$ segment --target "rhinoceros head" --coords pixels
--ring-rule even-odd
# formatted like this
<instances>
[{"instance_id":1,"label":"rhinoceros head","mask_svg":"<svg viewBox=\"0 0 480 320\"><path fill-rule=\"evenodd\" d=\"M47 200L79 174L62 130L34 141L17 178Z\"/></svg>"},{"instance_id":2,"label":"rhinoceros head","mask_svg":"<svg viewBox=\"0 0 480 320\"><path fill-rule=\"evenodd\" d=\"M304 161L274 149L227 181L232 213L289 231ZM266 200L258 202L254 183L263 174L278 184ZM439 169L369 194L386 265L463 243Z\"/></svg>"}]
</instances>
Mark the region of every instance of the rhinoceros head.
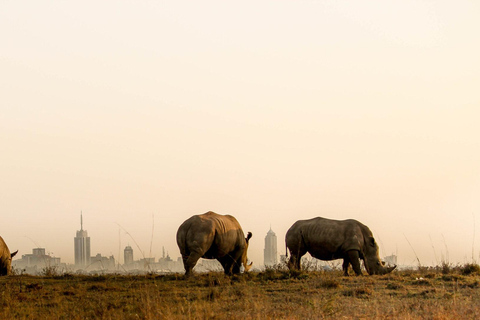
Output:
<instances>
[{"instance_id":1,"label":"rhinoceros head","mask_svg":"<svg viewBox=\"0 0 480 320\"><path fill-rule=\"evenodd\" d=\"M249 245L249 240L252 236L252 232L248 232L246 239L245 237L246 244L245 249L243 252L241 258L240 256L240 260L234 268L234 273L239 273L240 271L240 267L243 263L244 268L244 272L248 272L252 266L253 265L253 261L249 264L247 264L248 259L247 257L247 253ZM238 268L238 270L235 269Z\"/></svg>"},{"instance_id":2,"label":"rhinoceros head","mask_svg":"<svg viewBox=\"0 0 480 320\"><path fill-rule=\"evenodd\" d=\"M8 255L7 256L7 257L3 259L0 259L0 275L10 275L12 271L11 268L11 266L12 258L17 254L18 250L13 253Z\"/></svg>"},{"instance_id":3,"label":"rhinoceros head","mask_svg":"<svg viewBox=\"0 0 480 320\"><path fill-rule=\"evenodd\" d=\"M394 270L397 266L389 267L385 267L385 264L381 260L379 256L379 248L374 238L370 237L366 239L364 257L365 267L367 271L370 275L375 275L373 274L381 275L389 273Z\"/></svg>"}]
</instances>

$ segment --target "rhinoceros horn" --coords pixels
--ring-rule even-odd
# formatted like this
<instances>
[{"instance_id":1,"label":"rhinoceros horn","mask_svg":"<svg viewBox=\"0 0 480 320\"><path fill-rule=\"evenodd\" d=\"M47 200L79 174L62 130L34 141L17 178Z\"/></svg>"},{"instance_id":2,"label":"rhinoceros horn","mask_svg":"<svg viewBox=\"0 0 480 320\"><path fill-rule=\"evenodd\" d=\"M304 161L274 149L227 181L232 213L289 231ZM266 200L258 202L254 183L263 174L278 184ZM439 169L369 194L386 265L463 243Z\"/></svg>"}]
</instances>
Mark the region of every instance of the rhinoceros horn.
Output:
<instances>
[{"instance_id":1,"label":"rhinoceros horn","mask_svg":"<svg viewBox=\"0 0 480 320\"><path fill-rule=\"evenodd\" d=\"M395 264L394 266L388 267L386 269L386 273L389 273L396 269L397 266Z\"/></svg>"}]
</instances>

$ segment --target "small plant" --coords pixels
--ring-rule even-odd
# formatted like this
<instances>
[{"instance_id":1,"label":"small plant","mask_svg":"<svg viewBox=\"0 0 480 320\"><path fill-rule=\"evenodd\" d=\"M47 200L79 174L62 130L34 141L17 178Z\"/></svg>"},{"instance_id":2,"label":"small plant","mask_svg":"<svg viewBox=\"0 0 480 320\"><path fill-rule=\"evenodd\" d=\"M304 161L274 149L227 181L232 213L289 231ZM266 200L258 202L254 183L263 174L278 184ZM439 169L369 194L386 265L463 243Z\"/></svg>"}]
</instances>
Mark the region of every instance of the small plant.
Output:
<instances>
[{"instance_id":1,"label":"small plant","mask_svg":"<svg viewBox=\"0 0 480 320\"><path fill-rule=\"evenodd\" d=\"M373 294L373 290L367 287L357 287L359 288L354 288L346 290L343 291L343 295L348 297L367 298Z\"/></svg>"},{"instance_id":2,"label":"small plant","mask_svg":"<svg viewBox=\"0 0 480 320\"><path fill-rule=\"evenodd\" d=\"M12 268L12 275L25 275L26 273L26 269L24 268L25 269L16 268Z\"/></svg>"},{"instance_id":3,"label":"small plant","mask_svg":"<svg viewBox=\"0 0 480 320\"><path fill-rule=\"evenodd\" d=\"M465 265L460 269L462 275L480 274L480 266L477 264L473 263L470 263Z\"/></svg>"},{"instance_id":4,"label":"small plant","mask_svg":"<svg viewBox=\"0 0 480 320\"><path fill-rule=\"evenodd\" d=\"M404 287L403 285L397 282L391 282L386 285L386 287L387 289L392 290L396 290L403 289Z\"/></svg>"},{"instance_id":5,"label":"small plant","mask_svg":"<svg viewBox=\"0 0 480 320\"><path fill-rule=\"evenodd\" d=\"M46 277L57 277L61 275L61 273L57 266L47 266L41 270L40 275Z\"/></svg>"},{"instance_id":6,"label":"small plant","mask_svg":"<svg viewBox=\"0 0 480 320\"><path fill-rule=\"evenodd\" d=\"M287 279L293 278L294 279L303 279L308 277L307 273L302 271L302 270L293 269L284 273L284 278Z\"/></svg>"},{"instance_id":7,"label":"small plant","mask_svg":"<svg viewBox=\"0 0 480 320\"><path fill-rule=\"evenodd\" d=\"M318 282L317 287L321 288L332 289L336 289L340 287L342 287L341 286L340 282L336 279L335 278L331 278L329 279L323 279Z\"/></svg>"},{"instance_id":8,"label":"small plant","mask_svg":"<svg viewBox=\"0 0 480 320\"><path fill-rule=\"evenodd\" d=\"M204 283L203 281L203 286L206 287L213 287L230 285L233 279L220 272L212 272L202 276ZM193 281L199 285L202 285L200 281L193 279Z\"/></svg>"},{"instance_id":9,"label":"small plant","mask_svg":"<svg viewBox=\"0 0 480 320\"><path fill-rule=\"evenodd\" d=\"M261 273L261 277L265 280L276 280L278 277L278 270L272 267L266 267L264 272Z\"/></svg>"},{"instance_id":10,"label":"small plant","mask_svg":"<svg viewBox=\"0 0 480 320\"><path fill-rule=\"evenodd\" d=\"M442 274L446 275L451 273L452 272L452 268L451 264L445 261L442 261L442 263L440 267L441 269Z\"/></svg>"},{"instance_id":11,"label":"small plant","mask_svg":"<svg viewBox=\"0 0 480 320\"><path fill-rule=\"evenodd\" d=\"M206 300L209 301L214 301L220 298L222 293L222 291L217 287L214 287L210 288L206 296Z\"/></svg>"}]
</instances>

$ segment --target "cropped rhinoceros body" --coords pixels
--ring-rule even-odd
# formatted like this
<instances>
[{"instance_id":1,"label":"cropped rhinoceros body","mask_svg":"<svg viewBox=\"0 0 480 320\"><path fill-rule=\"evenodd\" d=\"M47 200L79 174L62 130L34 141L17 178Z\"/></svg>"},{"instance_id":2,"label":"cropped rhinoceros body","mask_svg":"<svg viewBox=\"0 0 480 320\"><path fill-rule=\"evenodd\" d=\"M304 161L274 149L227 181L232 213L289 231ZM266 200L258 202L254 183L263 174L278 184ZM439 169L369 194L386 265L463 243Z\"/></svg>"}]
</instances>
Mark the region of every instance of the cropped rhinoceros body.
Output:
<instances>
[{"instance_id":1,"label":"cropped rhinoceros body","mask_svg":"<svg viewBox=\"0 0 480 320\"><path fill-rule=\"evenodd\" d=\"M18 250L14 253L10 253L8 246L7 246L2 237L0 237L0 276L5 275L10 275L11 273L11 262L13 257L17 254Z\"/></svg>"},{"instance_id":2,"label":"cropped rhinoceros body","mask_svg":"<svg viewBox=\"0 0 480 320\"><path fill-rule=\"evenodd\" d=\"M186 271L186 275L190 275L194 266L200 258L211 259L216 259L220 262L224 269L225 273L229 275L239 273L241 265L244 265L245 271L249 270L252 264L247 265L247 251L250 237L253 235L249 232L246 238L240 225L234 217L229 215L220 215L210 211L201 215L195 215L185 221L179 228L177 232L177 241L182 257L184 265Z\"/></svg>"},{"instance_id":3,"label":"cropped rhinoceros body","mask_svg":"<svg viewBox=\"0 0 480 320\"><path fill-rule=\"evenodd\" d=\"M308 220L300 220L293 224L286 234L286 244L291 256L287 267L300 269L300 261L302 256L308 252L315 258L326 261L340 259L344 259L343 266L344 274L348 276L348 266L351 264L356 275L361 275L360 259L364 260L364 264L367 271L370 275L377 274L385 274L391 272L395 267L385 267L379 257L378 246L369 228L356 220L334 220L319 217Z\"/></svg>"}]
</instances>

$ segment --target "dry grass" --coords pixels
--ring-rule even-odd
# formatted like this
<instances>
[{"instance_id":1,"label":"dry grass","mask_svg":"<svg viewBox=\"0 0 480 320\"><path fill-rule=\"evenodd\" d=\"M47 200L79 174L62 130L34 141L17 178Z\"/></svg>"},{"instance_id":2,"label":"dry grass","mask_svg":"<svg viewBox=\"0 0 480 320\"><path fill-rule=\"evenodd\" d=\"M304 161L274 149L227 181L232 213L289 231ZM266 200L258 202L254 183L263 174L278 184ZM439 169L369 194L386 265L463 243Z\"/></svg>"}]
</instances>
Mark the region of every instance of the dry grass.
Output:
<instances>
[{"instance_id":1,"label":"dry grass","mask_svg":"<svg viewBox=\"0 0 480 320\"><path fill-rule=\"evenodd\" d=\"M343 277L340 271L290 272L280 268L258 273L253 272L228 278L221 273L198 274L188 279L178 274L173 275L121 276L117 275L101 276L46 275L38 277L20 275L0 278L0 319L210 319L323 319L335 318L360 319L480 319L480 268L470 265L461 267L450 267L447 273L443 267L397 272L384 276Z\"/></svg>"}]
</instances>

